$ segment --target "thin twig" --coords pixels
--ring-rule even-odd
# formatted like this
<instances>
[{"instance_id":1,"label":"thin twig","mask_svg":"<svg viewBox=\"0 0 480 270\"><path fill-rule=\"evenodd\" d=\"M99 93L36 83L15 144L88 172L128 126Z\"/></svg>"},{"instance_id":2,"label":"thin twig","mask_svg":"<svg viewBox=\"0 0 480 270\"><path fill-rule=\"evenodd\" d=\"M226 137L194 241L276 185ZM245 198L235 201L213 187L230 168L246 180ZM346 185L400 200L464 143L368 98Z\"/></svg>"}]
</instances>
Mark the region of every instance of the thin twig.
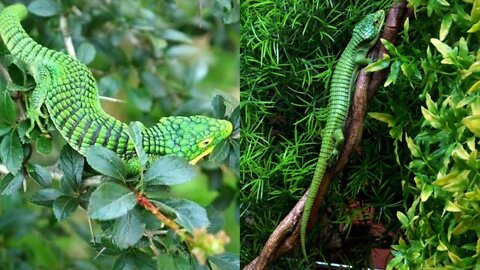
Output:
<instances>
[{"instance_id":1,"label":"thin twig","mask_svg":"<svg viewBox=\"0 0 480 270\"><path fill-rule=\"evenodd\" d=\"M69 55L73 57L74 58L76 58L76 53L73 44L71 36L68 30L67 17L63 13L60 17L59 25L61 33L62 33L64 42L64 45Z\"/></svg>"}]
</instances>

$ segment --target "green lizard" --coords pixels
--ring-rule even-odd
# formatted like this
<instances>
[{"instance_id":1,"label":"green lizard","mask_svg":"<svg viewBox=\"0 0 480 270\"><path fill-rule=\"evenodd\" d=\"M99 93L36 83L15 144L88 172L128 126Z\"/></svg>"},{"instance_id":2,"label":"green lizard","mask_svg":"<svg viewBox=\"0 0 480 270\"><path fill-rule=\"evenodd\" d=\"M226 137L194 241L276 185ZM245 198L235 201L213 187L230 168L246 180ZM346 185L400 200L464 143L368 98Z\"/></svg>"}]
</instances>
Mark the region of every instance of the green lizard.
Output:
<instances>
[{"instance_id":1,"label":"green lizard","mask_svg":"<svg viewBox=\"0 0 480 270\"><path fill-rule=\"evenodd\" d=\"M126 160L130 173L138 172L140 163L136 154L134 145L128 134L128 125L107 114L101 107L99 100L97 87L94 77L87 67L75 59L63 53L48 49L37 43L27 35L20 23L27 15L27 8L21 4L15 4L5 8L0 14L0 34L7 48L16 60L27 66L37 84L29 99L26 115L32 122L27 134L33 129L36 123L43 132L47 132L40 119L50 117L55 127L72 148L84 155L87 148L94 145L103 146L113 151L122 158ZM211 152L216 145L230 136L233 127L229 121L210 118L202 116L183 117L179 116L171 116L160 119L156 125L142 130L143 148L149 158L150 162L163 155L172 155L186 158L193 165ZM45 104L47 115L41 110Z\"/></svg>"},{"instance_id":2,"label":"green lizard","mask_svg":"<svg viewBox=\"0 0 480 270\"><path fill-rule=\"evenodd\" d=\"M352 37L340 58L333 73L330 89L327 120L325 127L322 131L322 141L319 156L313 178L305 205L301 223L301 246L303 255L307 258L305 243L306 232L311 210L326 169L328 164L336 157L343 144L344 137L342 129L344 128L350 104L350 98L359 70L359 65L367 64L369 61L366 56L367 52L377 40L384 22L385 14L383 10L368 15L363 19L354 27Z\"/></svg>"}]
</instances>

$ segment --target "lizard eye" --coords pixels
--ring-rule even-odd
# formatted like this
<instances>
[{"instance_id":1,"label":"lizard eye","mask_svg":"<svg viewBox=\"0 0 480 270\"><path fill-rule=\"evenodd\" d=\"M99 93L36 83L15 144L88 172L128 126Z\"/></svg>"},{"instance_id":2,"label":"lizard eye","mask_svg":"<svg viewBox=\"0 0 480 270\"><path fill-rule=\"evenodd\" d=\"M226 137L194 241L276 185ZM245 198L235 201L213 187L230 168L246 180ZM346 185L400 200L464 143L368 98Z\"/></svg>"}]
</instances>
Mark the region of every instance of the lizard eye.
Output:
<instances>
[{"instance_id":1,"label":"lizard eye","mask_svg":"<svg viewBox=\"0 0 480 270\"><path fill-rule=\"evenodd\" d=\"M199 143L198 145L200 148L204 148L210 144L212 140L211 138L208 138L204 140Z\"/></svg>"}]
</instances>

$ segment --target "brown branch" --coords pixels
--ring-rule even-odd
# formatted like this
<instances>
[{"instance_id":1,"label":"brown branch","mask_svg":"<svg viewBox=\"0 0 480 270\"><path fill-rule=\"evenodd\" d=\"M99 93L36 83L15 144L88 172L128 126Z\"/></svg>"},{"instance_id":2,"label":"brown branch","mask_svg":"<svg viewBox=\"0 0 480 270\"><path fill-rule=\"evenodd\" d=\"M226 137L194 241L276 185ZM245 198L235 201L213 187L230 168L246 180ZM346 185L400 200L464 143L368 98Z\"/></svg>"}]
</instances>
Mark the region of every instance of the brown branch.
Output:
<instances>
[{"instance_id":1,"label":"brown branch","mask_svg":"<svg viewBox=\"0 0 480 270\"><path fill-rule=\"evenodd\" d=\"M314 204L308 227L316 221L319 207L326 197L329 185L334 176L343 169L348 162L350 155L354 150L361 138L364 117L368 100L370 100L389 72L387 71L371 74L361 71L358 77L351 107L345 129L345 142L336 165L325 173ZM296 249L299 243L300 227L300 222L308 190L285 218L281 222L270 236L259 256L242 269L249 270L268 269L270 264L283 255ZM381 37L395 44L397 35L407 14L406 1L393 5L388 14L387 20ZM379 41L369 55L373 57L387 53Z\"/></svg>"}]
</instances>

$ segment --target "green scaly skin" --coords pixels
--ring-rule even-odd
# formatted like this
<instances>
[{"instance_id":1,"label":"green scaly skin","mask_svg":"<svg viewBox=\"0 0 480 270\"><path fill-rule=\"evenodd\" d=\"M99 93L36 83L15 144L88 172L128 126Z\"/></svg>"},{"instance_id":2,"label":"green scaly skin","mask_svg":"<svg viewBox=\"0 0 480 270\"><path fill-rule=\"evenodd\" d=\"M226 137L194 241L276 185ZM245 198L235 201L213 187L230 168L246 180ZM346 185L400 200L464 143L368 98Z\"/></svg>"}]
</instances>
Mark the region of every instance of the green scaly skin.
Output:
<instances>
[{"instance_id":1,"label":"green scaly skin","mask_svg":"<svg viewBox=\"0 0 480 270\"><path fill-rule=\"evenodd\" d=\"M311 210L326 169L329 163L338 153L343 143L343 136L342 129L344 128L350 105L351 92L354 86L358 73L359 65L365 64L369 61L366 57L367 52L377 40L383 24L385 16L384 11L381 10L367 16L355 26L352 37L350 41L339 59L332 77L329 100L327 121L325 127L322 131L322 139L321 148L314 175L307 198L305 205L301 223L301 246L303 255L307 258L305 243L306 232Z\"/></svg>"},{"instance_id":2,"label":"green scaly skin","mask_svg":"<svg viewBox=\"0 0 480 270\"><path fill-rule=\"evenodd\" d=\"M93 76L86 66L68 55L43 47L30 38L21 26L20 21L27 16L27 8L21 4L15 4L4 9L0 14L0 36L15 59L28 67L37 84L30 97L26 115L31 120L30 133L36 122L42 132L47 132L42 123L41 118L50 118L56 128L71 147L83 155L88 147L96 145L105 147L115 152L128 162L130 173L137 173L140 167L134 146L128 135L128 125L107 114L101 107L98 95L97 85ZM232 129L232 124L228 121L215 119L202 116L180 117L162 117L157 124L149 128L142 128L143 148L150 161L154 160L160 156L170 155L184 157L194 164L200 159L210 153L216 145L230 136ZM48 115L44 114L41 110L42 104L46 107Z\"/></svg>"}]
</instances>

